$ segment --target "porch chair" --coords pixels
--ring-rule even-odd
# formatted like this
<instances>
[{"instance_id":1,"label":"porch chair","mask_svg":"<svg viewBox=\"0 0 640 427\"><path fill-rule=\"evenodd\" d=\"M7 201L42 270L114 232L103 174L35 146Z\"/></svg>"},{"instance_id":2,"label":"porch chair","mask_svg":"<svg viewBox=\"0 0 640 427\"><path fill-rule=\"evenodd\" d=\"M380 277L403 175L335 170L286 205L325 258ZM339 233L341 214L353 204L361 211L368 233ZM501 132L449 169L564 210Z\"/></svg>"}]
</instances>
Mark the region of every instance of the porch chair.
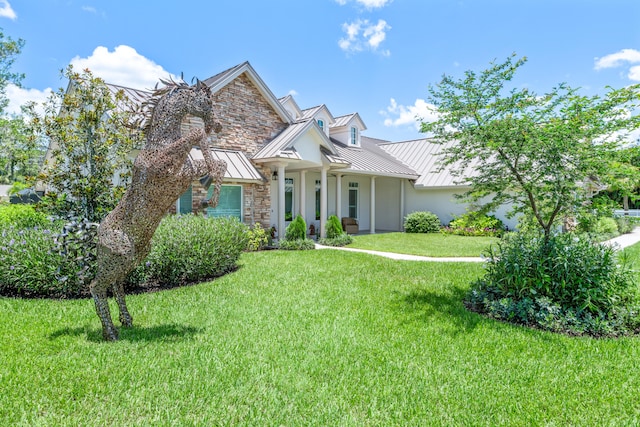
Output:
<instances>
[{"instance_id":1,"label":"porch chair","mask_svg":"<svg viewBox=\"0 0 640 427\"><path fill-rule=\"evenodd\" d=\"M348 234L358 234L359 231L358 220L354 218L348 217L342 217L341 221L343 230Z\"/></svg>"}]
</instances>

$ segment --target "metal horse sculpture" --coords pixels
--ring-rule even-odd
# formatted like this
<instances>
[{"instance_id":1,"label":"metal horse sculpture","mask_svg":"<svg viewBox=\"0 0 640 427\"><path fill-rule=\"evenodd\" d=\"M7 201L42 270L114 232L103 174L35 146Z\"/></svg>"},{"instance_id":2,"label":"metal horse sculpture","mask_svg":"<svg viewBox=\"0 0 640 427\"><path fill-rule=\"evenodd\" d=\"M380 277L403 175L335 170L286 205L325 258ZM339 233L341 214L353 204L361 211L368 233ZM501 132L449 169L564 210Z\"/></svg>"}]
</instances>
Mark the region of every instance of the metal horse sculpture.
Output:
<instances>
[{"instance_id":1,"label":"metal horse sculpture","mask_svg":"<svg viewBox=\"0 0 640 427\"><path fill-rule=\"evenodd\" d=\"M151 239L161 220L180 195L198 178L207 188L214 182L213 197L208 201L211 206L217 205L222 179L226 169L226 163L212 157L206 137L211 131L220 132L222 126L214 121L212 96L207 85L199 81L193 87L183 83L162 81L166 86L156 90L147 105L152 108L146 127L146 143L134 162L131 184L116 208L105 217L98 229L97 258L97 273L90 286L97 313L102 323L104 340L113 341L118 339L118 333L112 321L107 298L108 289L112 289L119 308L121 325L125 327L132 327L132 318L126 307L123 283L126 277L149 253ZM200 117L204 123L204 129L194 129L182 137L180 127L186 115ZM193 146L200 146L204 159L193 159L189 154Z\"/></svg>"}]
</instances>

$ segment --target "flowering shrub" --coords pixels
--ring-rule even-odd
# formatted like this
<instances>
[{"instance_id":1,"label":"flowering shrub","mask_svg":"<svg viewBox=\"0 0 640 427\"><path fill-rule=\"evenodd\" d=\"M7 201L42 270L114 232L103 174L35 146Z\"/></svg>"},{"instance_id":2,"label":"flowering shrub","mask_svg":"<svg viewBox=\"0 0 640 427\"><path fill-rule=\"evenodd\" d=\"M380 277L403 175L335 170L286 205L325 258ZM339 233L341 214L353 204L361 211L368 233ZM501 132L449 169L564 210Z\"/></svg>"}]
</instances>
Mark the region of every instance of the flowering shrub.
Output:
<instances>
[{"instance_id":1,"label":"flowering shrub","mask_svg":"<svg viewBox=\"0 0 640 427\"><path fill-rule=\"evenodd\" d=\"M53 236L60 231L42 227L22 228L11 227L3 229L0 234L0 294L11 296L34 297L75 297L86 294L86 290L80 289L78 281L72 280L59 280L61 269L72 270L74 265L67 266L66 260L56 249Z\"/></svg>"},{"instance_id":2,"label":"flowering shrub","mask_svg":"<svg viewBox=\"0 0 640 427\"><path fill-rule=\"evenodd\" d=\"M264 229L260 223L255 223L253 228L248 229L248 241L246 251L258 251L264 249L269 243L270 237Z\"/></svg>"},{"instance_id":3,"label":"flowering shrub","mask_svg":"<svg viewBox=\"0 0 640 427\"><path fill-rule=\"evenodd\" d=\"M227 217L210 218L193 215L173 215L164 218L154 235L151 244L151 250L147 257L130 276L127 287L136 287L146 281L163 286L176 286L215 278L234 270L238 259L247 246L248 238L248 227L235 218Z\"/></svg>"},{"instance_id":4,"label":"flowering shrub","mask_svg":"<svg viewBox=\"0 0 640 427\"><path fill-rule=\"evenodd\" d=\"M452 234L466 236L491 236L500 237L504 232L506 228L501 220L492 215L486 215L479 212L469 212L455 218L447 227L443 227L441 231L446 234Z\"/></svg>"}]
</instances>

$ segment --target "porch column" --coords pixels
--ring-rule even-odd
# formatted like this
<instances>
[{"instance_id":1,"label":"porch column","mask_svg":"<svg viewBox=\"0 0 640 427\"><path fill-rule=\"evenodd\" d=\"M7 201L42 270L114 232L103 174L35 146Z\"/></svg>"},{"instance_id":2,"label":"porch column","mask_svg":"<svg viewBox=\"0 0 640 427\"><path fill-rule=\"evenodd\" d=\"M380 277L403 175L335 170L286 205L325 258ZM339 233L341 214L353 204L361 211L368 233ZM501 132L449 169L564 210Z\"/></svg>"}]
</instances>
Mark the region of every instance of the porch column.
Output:
<instances>
[{"instance_id":1,"label":"porch column","mask_svg":"<svg viewBox=\"0 0 640 427\"><path fill-rule=\"evenodd\" d=\"M375 191L375 176L371 176L371 185L370 183L371 190L370 201L371 199L370 208L370 233L373 234L375 233L375 212L376 208Z\"/></svg>"},{"instance_id":2,"label":"porch column","mask_svg":"<svg viewBox=\"0 0 640 427\"><path fill-rule=\"evenodd\" d=\"M342 216L341 211L341 188L342 186L341 181L342 175L338 173L337 175L336 173L336 215L340 220Z\"/></svg>"},{"instance_id":3,"label":"porch column","mask_svg":"<svg viewBox=\"0 0 640 427\"><path fill-rule=\"evenodd\" d=\"M278 239L281 240L284 238L285 228L285 166L282 164L278 164L278 218Z\"/></svg>"},{"instance_id":4,"label":"porch column","mask_svg":"<svg viewBox=\"0 0 640 427\"><path fill-rule=\"evenodd\" d=\"M320 201L320 233L319 238L325 238L325 232L327 216L327 207L328 203L327 196L327 168L322 167L321 172L321 183L320 188L321 194Z\"/></svg>"},{"instance_id":5,"label":"porch column","mask_svg":"<svg viewBox=\"0 0 640 427\"><path fill-rule=\"evenodd\" d=\"M400 231L404 231L404 227L405 207L405 180L400 178Z\"/></svg>"},{"instance_id":6,"label":"porch column","mask_svg":"<svg viewBox=\"0 0 640 427\"><path fill-rule=\"evenodd\" d=\"M300 173L300 179L299 198L300 202L299 203L299 214L307 221L305 217L306 205L306 170L302 170Z\"/></svg>"}]
</instances>

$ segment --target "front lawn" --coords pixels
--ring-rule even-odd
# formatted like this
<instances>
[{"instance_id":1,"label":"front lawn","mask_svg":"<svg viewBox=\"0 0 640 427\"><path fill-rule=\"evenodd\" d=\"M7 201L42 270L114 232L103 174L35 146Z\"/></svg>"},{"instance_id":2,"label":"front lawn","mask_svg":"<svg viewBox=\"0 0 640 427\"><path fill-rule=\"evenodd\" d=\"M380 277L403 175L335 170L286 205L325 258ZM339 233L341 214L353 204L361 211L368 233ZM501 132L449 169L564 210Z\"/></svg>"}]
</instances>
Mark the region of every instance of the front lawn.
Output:
<instances>
[{"instance_id":1,"label":"front lawn","mask_svg":"<svg viewBox=\"0 0 640 427\"><path fill-rule=\"evenodd\" d=\"M347 247L353 248L432 257L479 257L488 246L500 239L493 237L470 237L438 233L415 233L393 232L387 233L354 236L354 242Z\"/></svg>"},{"instance_id":2,"label":"front lawn","mask_svg":"<svg viewBox=\"0 0 640 427\"><path fill-rule=\"evenodd\" d=\"M493 321L465 310L461 301L471 282L483 272L479 264L396 261L364 254L325 249L321 251L272 251L242 254L240 270L209 283L154 293L129 296L129 307L137 326L121 332L121 342L102 343L99 323L90 300L23 300L0 297L0 425L129 425L338 425L342 426L469 425L632 425L640 422L640 404L636 395L640 387L640 345L636 337L615 340L567 337Z\"/></svg>"}]
</instances>

